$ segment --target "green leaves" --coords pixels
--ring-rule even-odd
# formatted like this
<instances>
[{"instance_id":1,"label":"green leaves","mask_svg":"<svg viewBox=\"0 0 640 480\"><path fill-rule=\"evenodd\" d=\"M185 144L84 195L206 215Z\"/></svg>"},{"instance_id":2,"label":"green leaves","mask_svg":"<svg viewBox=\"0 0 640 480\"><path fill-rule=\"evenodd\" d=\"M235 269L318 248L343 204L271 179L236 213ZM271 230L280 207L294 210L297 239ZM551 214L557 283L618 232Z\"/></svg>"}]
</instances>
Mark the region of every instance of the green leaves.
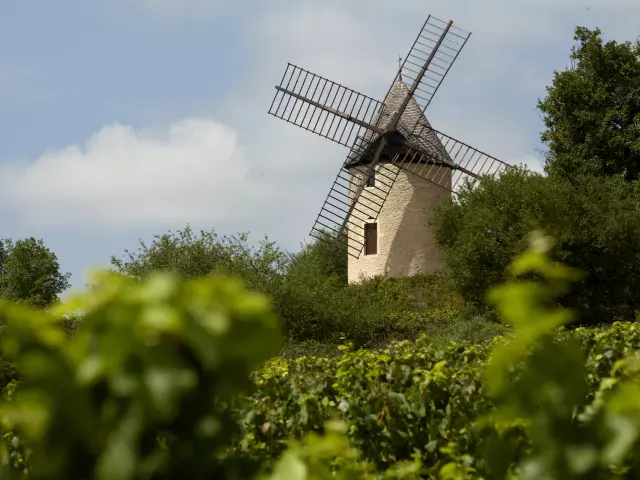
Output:
<instances>
[{"instance_id":1,"label":"green leaves","mask_svg":"<svg viewBox=\"0 0 640 480\"><path fill-rule=\"evenodd\" d=\"M393 342L387 349L372 351L344 351L341 357L322 358L275 359L253 375L259 389L240 408L246 434L242 446L243 451L256 455L268 465L283 452L285 446L282 442L289 438L301 438L309 431L320 432L327 420L338 418L346 424L350 445L361 450L364 460L371 463L379 472L392 468L402 469L410 467L396 465L397 462L408 462L424 473L422 465L435 475L443 465L455 460L446 448L450 442L457 442L459 451L473 451L479 439L472 428L474 418L489 409L490 405L482 394L479 372L487 347L453 344L440 348L433 346L428 337L422 337L417 342ZM262 428L269 423L268 431Z\"/></svg>"},{"instance_id":2,"label":"green leaves","mask_svg":"<svg viewBox=\"0 0 640 480\"><path fill-rule=\"evenodd\" d=\"M0 297L16 302L22 302L37 308L46 308L58 301L58 296L68 288L70 275L61 273L56 255L47 248L42 241L32 237L14 242L10 240L0 240Z\"/></svg>"},{"instance_id":3,"label":"green leaves","mask_svg":"<svg viewBox=\"0 0 640 480\"><path fill-rule=\"evenodd\" d=\"M321 436L313 433L306 435L302 442L290 442L289 447L275 466L272 474L260 480L349 480L373 478L369 475L372 471L371 464L359 461L360 453L350 445L345 433L345 425L338 422L328 422L325 426L325 434Z\"/></svg>"},{"instance_id":4,"label":"green leaves","mask_svg":"<svg viewBox=\"0 0 640 480\"><path fill-rule=\"evenodd\" d=\"M5 427L19 432L36 453L31 460L30 478L85 478L108 479L163 478L209 478L224 471L224 464L208 457L225 448L234 431L231 412L222 408L221 402L228 401L251 386L248 374L277 351L279 344L278 325L266 298L247 292L239 281L220 277L212 277L184 282L167 273L156 273L142 283L114 273L102 273L96 276L93 292L74 297L67 305L58 307L50 313L33 311L16 305L0 304L0 317L7 328L1 340L3 357L19 366L24 381L19 387L17 397L0 402L0 414ZM62 314L70 311L83 311L85 320L73 339L66 338L58 325ZM159 436L169 439L169 456L154 440Z\"/></svg>"},{"instance_id":5,"label":"green leaves","mask_svg":"<svg viewBox=\"0 0 640 480\"><path fill-rule=\"evenodd\" d=\"M594 375L586 367L599 363L603 354L591 352L595 362L585 359L578 343L586 341L585 331L578 331L577 335L559 340L553 336L557 327L571 320L571 313L551 303L554 297L567 291L569 282L578 280L581 276L575 271L550 261L546 255L550 243L539 235L532 242L530 250L515 260L510 267L511 274L539 273L544 283L521 282L494 288L489 295L507 321L515 323L514 339L503 345L496 346L486 370L488 390L496 400L498 410L491 415L496 419L524 421L532 452L522 464L521 478L575 479L590 478L619 478L612 475L637 469L630 453L637 447L640 430L640 394L637 355L627 360L614 352L614 343L596 342L597 347L605 347L608 358L617 357L617 362L609 364L608 375L624 370L627 379L621 382L611 378L602 379L590 405L586 401L590 396L588 379ZM512 379L512 364L522 359L522 371ZM621 343L631 346L629 337ZM634 325L628 331L636 331Z\"/></svg>"},{"instance_id":6,"label":"green leaves","mask_svg":"<svg viewBox=\"0 0 640 480\"><path fill-rule=\"evenodd\" d=\"M572 312L558 307L556 298L582 277L580 273L548 258L553 242L540 234L531 238L531 248L509 266L510 282L495 288L490 295L506 321L514 326L512 336L496 340L495 347L452 344L440 349L424 337L415 342L398 342L381 351L343 351L341 358L275 359L253 376L259 390L239 407L246 434L240 449L261 459L268 467L284 451L286 438L303 438L311 431L322 431L322 424L332 417L346 422L349 445L362 451L362 459L381 472L405 461L425 478L610 478L633 467L632 450L638 446L637 409L640 382L627 388L624 378L637 383L640 363L627 355L640 347L640 329L633 323L617 323L606 329L579 328L571 332L558 328L572 319ZM304 473L313 479L310 467Z\"/></svg>"},{"instance_id":7,"label":"green leaves","mask_svg":"<svg viewBox=\"0 0 640 480\"><path fill-rule=\"evenodd\" d=\"M553 245L553 240L536 231L531 235L531 248L515 259L507 270L513 278L530 274L537 274L541 276L544 283L535 280L523 281L514 281L494 288L488 292L488 302L495 306L503 321L515 327L515 337L508 342L495 348L487 370L487 388L495 394L500 394L507 384L508 378L504 373L508 370L508 366L520 361L523 356L528 353L530 348L552 334L559 327L571 322L575 316L574 312L556 307L556 299L569 290L570 282L579 280L582 276L579 271L550 260L547 255Z\"/></svg>"},{"instance_id":8,"label":"green leaves","mask_svg":"<svg viewBox=\"0 0 640 480\"><path fill-rule=\"evenodd\" d=\"M549 149L546 160L547 177L516 168L494 180L484 178L473 188L463 189L458 199L441 205L432 217L436 240L459 292L465 299L482 305L487 289L506 280L505 269L512 259L526 249L529 231L541 229L558 240L552 258L586 273L582 281L573 284L571 291L559 298L562 305L578 308L582 323L609 323L615 318L630 318L640 306L636 292L640 286L640 250L639 175L640 171L640 42L603 42L600 31L577 26L575 33L576 44L571 53L572 66L565 71L556 72L546 98L537 105L544 115L546 129L541 136Z\"/></svg>"},{"instance_id":9,"label":"green leaves","mask_svg":"<svg viewBox=\"0 0 640 480\"><path fill-rule=\"evenodd\" d=\"M178 478L242 478L310 480L528 478L569 479L636 478L640 435L640 329L635 323L616 323L608 329L558 329L571 319L571 312L558 307L557 300L581 274L549 258L552 241L539 234L532 237L530 248L509 265L509 281L488 293L504 321L513 326L513 335L486 346L457 342L438 347L425 334L414 342L394 342L382 350L355 350L351 344L335 357L272 358L279 348L278 326L267 298L247 290L239 280L221 277L181 280L168 272L149 274L141 282L115 273L98 273L93 290L47 312L16 304L0 303L0 320L6 327L0 342L3 357L20 367L22 382L9 384L0 403L0 420L6 432L0 445L0 473L4 477L53 478L119 480ZM60 327L67 314L81 310L85 321L70 339Z\"/></svg>"},{"instance_id":10,"label":"green leaves","mask_svg":"<svg viewBox=\"0 0 640 480\"><path fill-rule=\"evenodd\" d=\"M551 259L584 272L583 279L572 284L570 290L557 298L559 304L576 309L583 324L611 323L615 318L631 318L640 306L640 298L634 293L640 286L640 209L640 182L628 182L619 177L606 178L584 177L571 180L543 176L514 169L493 180L483 180L474 190L461 193L457 201L442 204L433 216L435 237L444 256L457 291L467 300L485 306L486 292L491 286L509 281L508 264L528 248L528 235L533 230L542 230L556 239L555 247L549 254Z\"/></svg>"},{"instance_id":11,"label":"green leaves","mask_svg":"<svg viewBox=\"0 0 640 480\"><path fill-rule=\"evenodd\" d=\"M628 180L637 179L640 172L640 82L640 44L608 42L603 42L600 30L576 27L574 39L578 44L572 49L570 57L573 66L564 72L555 72L553 83L547 90L548 96L537 104L544 116L546 129L542 134L542 139L549 147L546 169L550 174L570 178L586 174L601 176L621 174Z\"/></svg>"},{"instance_id":12,"label":"green leaves","mask_svg":"<svg viewBox=\"0 0 640 480\"><path fill-rule=\"evenodd\" d=\"M242 278L249 289L272 294L282 280L282 276L289 262L289 256L277 247L275 243L265 238L254 248L249 245L247 232L232 236L220 236L214 231L200 231L198 236L188 225L184 230L156 235L150 245L141 241L137 252L125 251L122 257L112 257L111 263L117 271L137 279L142 279L157 271L168 271L188 279L200 278L213 274L234 275Z\"/></svg>"}]
</instances>

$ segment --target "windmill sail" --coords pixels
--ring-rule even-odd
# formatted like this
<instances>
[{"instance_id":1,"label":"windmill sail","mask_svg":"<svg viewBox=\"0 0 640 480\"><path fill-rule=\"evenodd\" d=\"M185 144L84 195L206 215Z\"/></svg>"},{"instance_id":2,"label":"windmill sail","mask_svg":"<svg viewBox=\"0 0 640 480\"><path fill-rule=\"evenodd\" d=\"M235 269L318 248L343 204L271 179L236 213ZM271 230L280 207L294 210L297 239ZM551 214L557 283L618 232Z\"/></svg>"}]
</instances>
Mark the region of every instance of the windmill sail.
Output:
<instances>
[{"instance_id":1,"label":"windmill sail","mask_svg":"<svg viewBox=\"0 0 640 480\"><path fill-rule=\"evenodd\" d=\"M510 166L502 161L432 128L417 100L410 98L395 129L404 137L406 148L393 156L392 162L406 171L419 176L455 194L466 181L471 181L482 175L495 176ZM383 124L390 120L408 94L408 86L400 76L392 86L382 109ZM347 160L348 166L363 162L361 152L352 150ZM366 132L362 145L369 145L374 137L373 133Z\"/></svg>"},{"instance_id":2,"label":"windmill sail","mask_svg":"<svg viewBox=\"0 0 640 480\"><path fill-rule=\"evenodd\" d=\"M388 143L378 158L374 158L381 136L370 130L356 141L331 188L312 229L311 235L319 239L325 239L327 232L335 240L347 243L349 254L357 258L360 254L364 245L364 221L376 220L397 178L399 171L398 165L391 165L402 160L406 163L410 149L406 144L406 137L412 134L410 130L417 121L428 128L422 129L419 136L414 135L412 144L419 146L422 162L428 156L431 162L447 165L450 169L454 165L446 150L431 128L420 107L415 100L410 99L400 118L395 131L384 134ZM384 127L390 122L401 107L408 93L408 87L401 79L397 79L392 86L384 104L373 120L375 125ZM363 188L363 183L367 181L372 162L376 165L376 188Z\"/></svg>"},{"instance_id":3,"label":"windmill sail","mask_svg":"<svg viewBox=\"0 0 640 480\"><path fill-rule=\"evenodd\" d=\"M430 103L471 34L454 26L452 21L448 23L429 15L403 62L398 76L411 88L411 96L418 104L423 115ZM416 123L406 125L412 132L414 128L420 128L416 118ZM383 103L387 103L386 97ZM387 97L392 93L388 92Z\"/></svg>"},{"instance_id":4,"label":"windmill sail","mask_svg":"<svg viewBox=\"0 0 640 480\"><path fill-rule=\"evenodd\" d=\"M418 148L412 148L402 156L395 156L393 163L406 171L414 174L456 194L465 183L469 182L473 183L476 179L484 175L492 177L498 176L512 166L498 159L432 128L424 126L408 138L410 144ZM440 162L423 146L424 138L437 138L437 149L443 148L446 152L447 157L451 160L451 164Z\"/></svg>"},{"instance_id":5,"label":"windmill sail","mask_svg":"<svg viewBox=\"0 0 640 480\"><path fill-rule=\"evenodd\" d=\"M379 101L289 63L279 86L276 86L276 92L269 113L281 119L345 146L352 147L357 137L368 131L374 132L379 131L373 124L373 119L381 105Z\"/></svg>"},{"instance_id":6,"label":"windmill sail","mask_svg":"<svg viewBox=\"0 0 640 480\"><path fill-rule=\"evenodd\" d=\"M367 165L362 165L354 169L343 166L340 170L324 202L310 233L311 236L320 240L332 239L346 245L348 254L356 258L359 256L364 246L364 236L363 227L364 223L377 218L398 174L398 170L384 164L379 164L376 169L376 178L374 186L368 186L369 174Z\"/></svg>"}]
</instances>

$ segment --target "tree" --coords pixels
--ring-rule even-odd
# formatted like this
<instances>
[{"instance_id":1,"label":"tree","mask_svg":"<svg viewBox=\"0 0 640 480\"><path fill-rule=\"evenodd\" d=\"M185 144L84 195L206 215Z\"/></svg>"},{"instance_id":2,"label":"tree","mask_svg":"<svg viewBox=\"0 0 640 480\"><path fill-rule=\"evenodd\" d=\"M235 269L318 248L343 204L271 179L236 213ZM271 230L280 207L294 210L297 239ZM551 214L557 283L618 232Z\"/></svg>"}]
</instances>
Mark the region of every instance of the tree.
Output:
<instances>
[{"instance_id":1,"label":"tree","mask_svg":"<svg viewBox=\"0 0 640 480\"><path fill-rule=\"evenodd\" d=\"M505 173L498 179L483 179L477 187L463 189L457 199L443 203L435 211L432 220L436 241L442 252L457 289L464 298L479 305L484 303L484 293L491 286L505 280L505 269L513 256L525 250L529 233L540 229L558 240L553 258L586 272L585 278L575 286L571 293L562 299L563 303L580 309L585 322L612 321L616 315L632 318L636 309L640 308L638 293L640 284L640 181L626 181L620 176L601 178L593 176L576 177L571 181L561 177L546 177L520 168Z\"/></svg>"},{"instance_id":2,"label":"tree","mask_svg":"<svg viewBox=\"0 0 640 480\"><path fill-rule=\"evenodd\" d=\"M300 251L293 254L284 251L265 238L257 247L249 247L246 234L229 237L202 231L197 235L187 226L186 230L155 236L151 245L141 241L137 252L126 251L122 257L112 257L111 262L115 270L129 277L142 281L155 271L170 271L185 279L195 279L215 273L241 277L249 289L267 294L282 322L288 340L329 343L338 342L344 335L356 345L371 345L394 336L404 336L415 333L415 323L398 321L405 311L416 309L413 292L417 287L388 279L378 278L355 285L347 285L347 254L345 244L316 240L303 246Z\"/></svg>"},{"instance_id":3,"label":"tree","mask_svg":"<svg viewBox=\"0 0 640 480\"><path fill-rule=\"evenodd\" d=\"M604 43L599 29L591 30L584 27L576 27L574 38L578 43L571 51L572 68L562 72L555 72L552 85L547 88L548 96L537 104L543 114L546 128L541 137L549 149L545 169L551 175L559 175L570 179L582 174L601 175L623 174L627 180L639 178L640 170L640 41L619 43L612 41Z\"/></svg>"},{"instance_id":4,"label":"tree","mask_svg":"<svg viewBox=\"0 0 640 480\"><path fill-rule=\"evenodd\" d=\"M47 308L59 299L59 295L69 287L70 273L60 273L60 267L55 254L44 245L43 241L32 237L14 242L10 239L0 240L0 297L16 302L25 302L37 308Z\"/></svg>"},{"instance_id":5,"label":"tree","mask_svg":"<svg viewBox=\"0 0 640 480\"><path fill-rule=\"evenodd\" d=\"M347 281L347 248L344 242L333 242L333 240L327 232L323 232L320 239L316 239L312 242L303 246L299 252L293 255L291 263L288 269L288 275L292 276L296 274L313 275L317 276L321 278L334 277L341 284L346 285Z\"/></svg>"},{"instance_id":6,"label":"tree","mask_svg":"<svg viewBox=\"0 0 640 480\"><path fill-rule=\"evenodd\" d=\"M347 251L341 242L334 245L332 241L315 240L302 246L301 250L291 256L291 261L287 269L282 287L278 294L278 310L283 322L285 330L289 336L298 340L338 340L330 337L332 333L344 331L341 319L346 312L344 302L342 301L347 284ZM339 304L340 308L334 308Z\"/></svg>"},{"instance_id":7,"label":"tree","mask_svg":"<svg viewBox=\"0 0 640 480\"><path fill-rule=\"evenodd\" d=\"M118 272L139 280L143 279L153 272L160 271L170 271L186 279L197 279L214 273L241 277L249 288L255 291L270 293L279 287L290 257L265 237L255 248L248 245L248 233L242 233L235 236L220 236L213 229L208 232L202 231L197 236L188 225L184 230L155 236L150 246L141 240L137 253L125 250L123 258L112 256L111 263Z\"/></svg>"}]
</instances>

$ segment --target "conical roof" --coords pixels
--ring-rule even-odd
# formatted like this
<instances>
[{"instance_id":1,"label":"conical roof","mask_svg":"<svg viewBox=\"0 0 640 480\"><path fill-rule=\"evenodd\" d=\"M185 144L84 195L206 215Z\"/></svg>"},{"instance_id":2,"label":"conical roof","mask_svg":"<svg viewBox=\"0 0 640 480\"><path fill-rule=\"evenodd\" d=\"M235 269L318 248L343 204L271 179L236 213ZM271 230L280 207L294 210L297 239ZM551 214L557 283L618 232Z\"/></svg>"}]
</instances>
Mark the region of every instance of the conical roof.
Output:
<instances>
[{"instance_id":1,"label":"conical roof","mask_svg":"<svg viewBox=\"0 0 640 480\"><path fill-rule=\"evenodd\" d=\"M400 133L412 144L416 145L423 151L431 156L437 163L454 164L443 145L433 130L428 120L424 115L420 106L415 99L411 97L395 129ZM399 75L393 84L379 112L373 120L373 124L383 128L390 122L393 116L400 108L410 90ZM367 144L373 140L374 132L368 130L365 135L363 144Z\"/></svg>"}]
</instances>

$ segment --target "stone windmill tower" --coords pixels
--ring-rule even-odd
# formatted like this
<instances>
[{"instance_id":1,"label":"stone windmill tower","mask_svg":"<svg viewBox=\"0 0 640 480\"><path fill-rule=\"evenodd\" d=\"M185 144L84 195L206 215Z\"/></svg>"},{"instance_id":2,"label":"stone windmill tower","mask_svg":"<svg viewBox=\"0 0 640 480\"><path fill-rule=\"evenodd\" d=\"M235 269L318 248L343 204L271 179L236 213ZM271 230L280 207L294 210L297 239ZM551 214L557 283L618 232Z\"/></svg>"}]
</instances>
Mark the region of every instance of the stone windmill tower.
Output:
<instances>
[{"instance_id":1,"label":"stone windmill tower","mask_svg":"<svg viewBox=\"0 0 640 480\"><path fill-rule=\"evenodd\" d=\"M345 244L348 252L348 275L350 283L365 277L381 275L399 277L432 272L440 267L441 263L428 223L428 216L437 203L458 191L460 185L484 175L497 175L510 165L432 128L424 112L471 34L429 15L384 98L381 102L291 64L286 69L269 111L273 115L350 148L349 152L319 213L310 235L317 238Z\"/></svg>"}]
</instances>

